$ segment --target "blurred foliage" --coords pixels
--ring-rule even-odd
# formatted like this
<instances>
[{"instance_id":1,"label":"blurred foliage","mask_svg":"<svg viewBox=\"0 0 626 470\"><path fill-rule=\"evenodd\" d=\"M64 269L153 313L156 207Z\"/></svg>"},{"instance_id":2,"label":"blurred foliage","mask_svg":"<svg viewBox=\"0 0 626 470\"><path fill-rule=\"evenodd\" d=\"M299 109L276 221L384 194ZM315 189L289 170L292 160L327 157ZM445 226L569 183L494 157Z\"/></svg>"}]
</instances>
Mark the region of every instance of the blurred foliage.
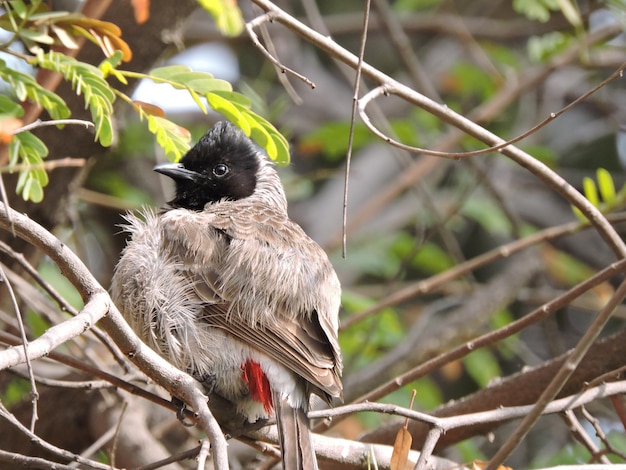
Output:
<instances>
[{"instance_id":1,"label":"blurred foliage","mask_svg":"<svg viewBox=\"0 0 626 470\"><path fill-rule=\"evenodd\" d=\"M198 3L214 18L217 28L226 36L237 36L244 30L244 22L239 8L236 2L229 0L198 0Z\"/></svg>"},{"instance_id":2,"label":"blurred foliage","mask_svg":"<svg viewBox=\"0 0 626 470\"><path fill-rule=\"evenodd\" d=\"M132 207L154 203L148 184L144 184L156 154L155 141L167 156L176 161L214 118L211 108L236 123L279 163L290 162L290 142L260 115L279 123L293 141L293 165L281 172L291 202L313 201L325 188L326 179L342 178L350 125L347 111L351 96L335 97L338 73L325 62L312 70L333 84L297 107L274 78L274 65L255 66L260 59L257 50L247 51L238 40L231 43L240 62L250 68L236 85L186 66L157 67L146 73L131 72L121 68L129 53L114 25L91 21L79 15L47 12L44 2L8 2L12 7L0 18L18 38L26 39L30 54L21 54L30 65L61 72L90 110L97 138L103 146L119 138L106 161L89 177L89 189L122 199ZM519 176L497 153L476 158L477 167L466 161L441 163L372 217L368 229L348 229L348 258L334 263L344 273L343 318L348 318L378 304L388 293L447 271L474 256L572 216L567 206L547 223L533 217L553 201L544 187ZM471 31L462 31L457 38L435 29L414 32L406 28L441 99L449 107L467 115L496 102L546 63L581 40L578 8L570 0L518 0L490 5L493 18L513 22L526 21L524 35L466 40ZM587 138L587 131L612 133L614 107L611 97L604 96L577 110L577 118L590 124L576 128L577 121L558 121L517 144L537 159L566 174L592 204L607 213L623 209L626 195L623 174L603 170L605 153L596 151L597 142ZM549 358L550 348L535 337L517 334L451 363L448 370L432 373L384 397L384 401L407 407L413 389L417 390L415 407L429 412L452 398L458 399L487 386L499 376ZM439 287L438 291L417 295L394 307L387 307L342 331L340 337L347 375L359 373L405 340L415 318L431 303L447 296L460 300L499 273L496 264ZM49 176L42 166L47 156L47 145L28 131L13 135L11 130L24 114L24 100L41 105L55 120L69 117L69 108L57 95L42 88L33 78L0 60L0 76L11 88L11 98L0 95L0 139L9 145L10 168L20 172L18 188L23 198L41 202ZM531 91L522 87L511 103L481 123L504 138L514 138L605 75L605 68L571 63L567 76L575 69L579 86L570 88L561 75L554 80L558 83ZM411 146L446 145L451 134L449 125L421 109L410 108L396 97L386 97L380 103L393 137ZM543 286L556 289L569 288L588 278L600 268L579 254L544 243L540 252L546 267L529 290ZM133 79L145 79L183 90L194 99L198 112L189 116L167 116L167 111L150 103L135 101L111 83L124 85ZM47 50L50 45L69 47L80 36L99 44L98 38L107 37L119 48L103 48L99 65L84 64L62 53ZM391 7L402 14L426 15L468 9L467 20L478 13L469 4L441 0L398 0ZM202 0L199 3L213 15L221 32L230 37L241 33L243 21L236 1ZM551 456L530 456L520 468L582 462L590 458L578 443L553 451ZM541 300L518 300L493 312L482 329L501 329L538 305ZM359 194L376 200L406 176L403 169L427 160L415 155L402 155L395 180L374 183ZM81 300L47 259L41 267L42 276L75 305L81 306ZM487 459L484 439L467 440L453 447L463 462ZM358 121L354 128L353 153L358 164L359 152L381 143ZM382 35L368 44L375 60L380 55L397 60L395 48L385 48ZM308 227L316 228L332 216L327 202L318 207ZM8 387L1 400L10 402L29 389L20 380ZM327 9L361 15L361 3L328 3ZM364 430L377 426L389 419L373 413L358 415ZM288 57L289 41L280 44L288 58L314 64L319 57L305 55L298 42L295 57ZM585 151L585 164L593 169L593 175L574 165L570 157L574 151ZM479 149L485 146L468 136L455 143L455 150ZM118 136L113 125L113 105L126 104ZM376 173L381 167L351 169L355 183L363 174ZM539 204L525 212L517 206L538 194ZM35 334L46 328L46 324L29 317L29 325ZM446 325L446 315L435 315L427 321L435 325ZM402 64L387 73L407 80ZM569 345L574 335L564 327L560 333ZM115 226L119 208L104 223ZM295 207L304 220L310 206ZM626 443L614 436L616 449L623 449ZM93 26L91 37L82 34L85 25ZM622 1L608 2L618 14ZM331 33L342 40L347 33L340 29ZM349 216L363 208L349 205ZM397 157L381 151L380 160ZM334 205L341 206L341 194L332 199ZM555 30L539 27L555 21ZM457 346L458 338L441 348ZM509 262L505 253L497 261Z\"/></svg>"},{"instance_id":3,"label":"blurred foliage","mask_svg":"<svg viewBox=\"0 0 626 470\"><path fill-rule=\"evenodd\" d=\"M626 182L617 193L614 180L610 172L603 168L596 169L596 179L586 176L582 180L582 191L589 202L603 212L608 213L622 209L626 203ZM584 222L588 219L577 207L571 207L578 218Z\"/></svg>"},{"instance_id":4,"label":"blurred foliage","mask_svg":"<svg viewBox=\"0 0 626 470\"><path fill-rule=\"evenodd\" d=\"M48 3L41 0L30 1L13 0L3 3L5 11L0 17L0 27L12 33L14 37L0 46L0 51L21 59L32 66L61 73L77 94L83 96L95 126L95 138L102 146L109 146L114 142L113 108L116 97L128 102L143 120L147 121L148 129L172 160L177 160L189 149L190 135L186 129L166 118L163 111L147 103L136 103L105 80L111 75L124 85L128 83L126 78L146 78L159 83L167 83L178 89L186 90L193 98L202 112L207 113L207 107L200 97L204 98L211 108L228 118L267 151L269 157L284 165L289 162L289 144L273 125L250 109L251 103L246 97L233 91L230 84L207 73L195 72L186 67L176 66L158 68L147 74L137 74L119 69L120 63L130 61L133 55L128 45L121 37L121 30L114 24L86 17L77 13L49 10ZM8 143L11 156L9 171L20 165L20 179L16 191L26 200L42 202L48 178L43 161L48 152L46 146L27 131L19 129L22 108L27 99L44 108L53 120L70 118L70 111L64 101L55 93L40 86L32 76L8 66L4 60L0 59L0 78L9 85L11 93L18 102L12 102L4 97L0 101L0 134L3 142ZM225 34L238 35L244 26L238 7L231 2L203 0L202 4L214 17ZM78 38L85 38L99 46L105 58L99 67L78 61L69 55L51 50L49 46L61 46L71 50L78 48ZM10 47L15 40L23 41L30 54L18 53Z\"/></svg>"}]
</instances>

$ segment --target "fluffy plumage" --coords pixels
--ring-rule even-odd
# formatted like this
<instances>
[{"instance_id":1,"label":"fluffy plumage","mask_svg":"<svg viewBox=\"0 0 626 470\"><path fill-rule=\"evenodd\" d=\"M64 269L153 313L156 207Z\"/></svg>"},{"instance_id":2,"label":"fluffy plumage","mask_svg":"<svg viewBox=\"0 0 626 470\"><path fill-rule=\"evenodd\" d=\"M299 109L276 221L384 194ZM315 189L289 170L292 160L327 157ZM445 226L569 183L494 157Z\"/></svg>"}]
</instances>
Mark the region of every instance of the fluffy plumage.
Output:
<instances>
[{"instance_id":1,"label":"fluffy plumage","mask_svg":"<svg viewBox=\"0 0 626 470\"><path fill-rule=\"evenodd\" d=\"M326 254L287 214L287 202L279 179L272 165L244 134L229 123L222 122L215 125L179 163L160 166L154 169L173 178L176 183L176 196L162 213L146 211L141 218L129 214L127 230L132 237L116 269L112 284L113 298L135 331L154 349L178 367L200 377L214 376L216 392L235 403L239 411L251 422L269 417L273 409L286 419L279 425L285 469L312 468L306 462L314 464L306 416L310 394L315 393L328 401L342 394L341 376L342 363L337 337L340 284ZM271 403L267 396L264 379L272 391Z\"/></svg>"}]
</instances>

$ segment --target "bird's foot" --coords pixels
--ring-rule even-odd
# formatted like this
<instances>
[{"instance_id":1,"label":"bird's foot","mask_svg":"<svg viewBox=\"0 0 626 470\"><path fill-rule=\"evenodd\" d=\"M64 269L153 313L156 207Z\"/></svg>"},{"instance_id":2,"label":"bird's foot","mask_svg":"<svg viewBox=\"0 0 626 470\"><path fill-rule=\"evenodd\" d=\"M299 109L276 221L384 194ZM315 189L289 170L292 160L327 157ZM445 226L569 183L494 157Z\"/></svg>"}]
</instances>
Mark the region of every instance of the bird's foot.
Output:
<instances>
[{"instance_id":1,"label":"bird's foot","mask_svg":"<svg viewBox=\"0 0 626 470\"><path fill-rule=\"evenodd\" d=\"M215 373L207 373L200 375L194 375L194 379L195 377L202 385L207 395L211 395L215 389L216 383L217 381Z\"/></svg>"},{"instance_id":2,"label":"bird's foot","mask_svg":"<svg viewBox=\"0 0 626 470\"><path fill-rule=\"evenodd\" d=\"M171 400L172 404L177 408L176 413L177 418L183 425L187 427L191 427L196 424L192 421L188 420L186 415L187 409L186 404L181 400L177 397L172 396Z\"/></svg>"}]
</instances>

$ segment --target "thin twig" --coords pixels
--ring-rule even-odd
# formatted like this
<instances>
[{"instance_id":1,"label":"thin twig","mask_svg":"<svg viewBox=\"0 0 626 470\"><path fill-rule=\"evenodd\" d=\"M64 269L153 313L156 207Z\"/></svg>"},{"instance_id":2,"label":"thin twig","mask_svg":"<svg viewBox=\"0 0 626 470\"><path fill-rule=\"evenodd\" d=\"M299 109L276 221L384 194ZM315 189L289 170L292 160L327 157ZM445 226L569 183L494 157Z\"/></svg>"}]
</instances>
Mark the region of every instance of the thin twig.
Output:
<instances>
[{"instance_id":1,"label":"thin twig","mask_svg":"<svg viewBox=\"0 0 626 470\"><path fill-rule=\"evenodd\" d=\"M533 409L535 405L507 406L498 406L494 403L495 409L445 417L438 417L396 405L372 402L363 402L323 410L311 411L307 414L311 419L328 418L334 419L363 412L373 412L394 415L425 423L432 427L439 427L444 433L457 429L478 424L497 423L523 418ZM584 390L578 393L551 401L544 409L542 414L550 414L561 413L569 409L574 409L597 400L626 392L626 381L621 381L602 384L593 388Z\"/></svg>"},{"instance_id":2,"label":"thin twig","mask_svg":"<svg viewBox=\"0 0 626 470\"><path fill-rule=\"evenodd\" d=\"M574 372L581 361L606 324L610 319L615 308L626 296L626 282L624 280L616 290L611 298L602 309L580 339L553 379L547 386L536 402L532 409L525 417L515 430L502 445L489 462L485 470L495 470L505 461L518 446L541 415L545 407L551 402Z\"/></svg>"},{"instance_id":3,"label":"thin twig","mask_svg":"<svg viewBox=\"0 0 626 470\"><path fill-rule=\"evenodd\" d=\"M571 222L562 225L541 230L522 239L516 240L493 249L441 273L409 285L397 291L370 307L342 320L341 330L346 329L358 322L380 311L384 308L393 306L405 301L417 295L428 293L438 286L451 281L499 259L508 257L520 251L536 244L548 241L567 235L575 234L581 230L590 228L589 223ZM626 214L621 213L607 216L613 223L626 220Z\"/></svg>"},{"instance_id":4,"label":"thin twig","mask_svg":"<svg viewBox=\"0 0 626 470\"><path fill-rule=\"evenodd\" d=\"M4 406L0 401L0 416L6 420L20 432L29 438L31 443L53 454L69 461L75 461L81 464L82 466L99 470L111 470L111 466L84 458L78 455L53 445L42 439L20 423L20 421L4 407Z\"/></svg>"},{"instance_id":5,"label":"thin twig","mask_svg":"<svg viewBox=\"0 0 626 470\"><path fill-rule=\"evenodd\" d=\"M173 404L170 400L166 400L155 394L121 378L116 375L103 371L85 363L71 356L53 351L45 355L49 359L97 377L111 384L132 394L143 398L158 405L177 412L180 408ZM0 331L0 343L8 344L13 346L21 344L21 339L6 332ZM186 415L187 418L193 419L193 413L189 411Z\"/></svg>"},{"instance_id":6,"label":"thin twig","mask_svg":"<svg viewBox=\"0 0 626 470\"><path fill-rule=\"evenodd\" d=\"M519 80L507 82L504 87L489 100L483 103L469 113L468 117L476 122L481 123L489 122L523 94L537 86L549 76L553 71L564 67L579 58L581 50L604 41L622 32L621 27L616 23L589 34L583 41L576 41L573 46L543 66L533 69L525 73ZM419 159L377 193L365 204L354 213L349 221L348 230L355 230L380 212L401 194L420 180L425 178L436 168L441 164L441 159L425 157ZM439 139L433 147L439 150L451 149L456 146L465 135L460 129L454 128ZM341 231L336 235L332 237L326 248L330 249L341 245Z\"/></svg>"},{"instance_id":7,"label":"thin twig","mask_svg":"<svg viewBox=\"0 0 626 470\"><path fill-rule=\"evenodd\" d=\"M37 457L32 457L17 453L10 452L0 449L0 462L5 462L8 464L21 466L22 468L48 470L52 469L59 470L74 470L74 467L45 459Z\"/></svg>"},{"instance_id":8,"label":"thin twig","mask_svg":"<svg viewBox=\"0 0 626 470\"><path fill-rule=\"evenodd\" d=\"M117 451L118 440L119 438L121 425L128 405L128 401L124 400L122 404L122 407L115 427L115 431L111 446L110 455L111 467L114 468L115 466L115 459Z\"/></svg>"},{"instance_id":9,"label":"thin twig","mask_svg":"<svg viewBox=\"0 0 626 470\"><path fill-rule=\"evenodd\" d=\"M623 429L626 431L626 397L622 396L617 396L615 397L611 397L610 400L614 408L619 419Z\"/></svg>"},{"instance_id":10,"label":"thin twig","mask_svg":"<svg viewBox=\"0 0 626 470\"><path fill-rule=\"evenodd\" d=\"M19 264L42 289L60 306L61 310L66 312L73 316L77 316L79 312L70 304L55 290L53 286L43 279L39 273L26 259L23 254L15 252L11 247L0 240L0 251L10 257ZM129 370L128 360L123 356L117 347L106 334L96 327L90 330L102 344L107 348L118 363L127 371Z\"/></svg>"},{"instance_id":11,"label":"thin twig","mask_svg":"<svg viewBox=\"0 0 626 470\"><path fill-rule=\"evenodd\" d=\"M262 45L253 29L267 22L272 22L273 18L273 14L269 13L258 17L249 22L245 26L246 30L251 39L254 46L258 48L265 57L280 70L281 73L289 73L302 81L308 85L313 89L315 88L315 84L305 76L285 66L277 59Z\"/></svg>"},{"instance_id":12,"label":"thin twig","mask_svg":"<svg viewBox=\"0 0 626 470\"><path fill-rule=\"evenodd\" d=\"M278 73L277 78L287 93L296 105L302 105L303 101L287 77L286 73ZM267 48L268 53L274 57L278 57L278 54L266 24L262 22L259 26L260 31ZM282 72L282 69L275 67L276 70Z\"/></svg>"},{"instance_id":13,"label":"thin twig","mask_svg":"<svg viewBox=\"0 0 626 470\"><path fill-rule=\"evenodd\" d=\"M27 338L24 324L20 310L12 285L9 281L3 268L0 265L0 278L6 285L14 312L16 317L22 342L27 370L31 388L31 401L33 406L30 427L30 431L34 433L35 429L35 425L38 419L38 403L39 395L35 380L34 373L28 352L28 340Z\"/></svg>"},{"instance_id":14,"label":"thin twig","mask_svg":"<svg viewBox=\"0 0 626 470\"><path fill-rule=\"evenodd\" d=\"M586 385L589 387L593 387L601 383L606 382L618 380L626 370L626 365L623 366L616 369L601 375L595 378Z\"/></svg>"},{"instance_id":15,"label":"thin twig","mask_svg":"<svg viewBox=\"0 0 626 470\"><path fill-rule=\"evenodd\" d=\"M85 449L80 454L82 457L87 458L97 452L109 442L114 436L116 432L116 426L112 426L103 434L99 437ZM79 465L76 463L69 464L72 468L76 468Z\"/></svg>"},{"instance_id":16,"label":"thin twig","mask_svg":"<svg viewBox=\"0 0 626 470\"><path fill-rule=\"evenodd\" d=\"M617 451L613 446L609 440L600 423L599 420L588 411L584 405L580 408L582 414L585 418L593 427L597 437L600 439L606 448L605 453L608 452L612 453L618 456L623 459L626 459L626 455L622 452ZM623 394L616 397L618 398L623 397ZM609 397L610 399L615 397Z\"/></svg>"},{"instance_id":17,"label":"thin twig","mask_svg":"<svg viewBox=\"0 0 626 470\"><path fill-rule=\"evenodd\" d=\"M441 437L444 433L443 429L436 427L432 427L428 433L424 443L422 447L420 455L418 460L414 468L416 470L423 470L428 468L429 459L433 452L437 443Z\"/></svg>"},{"instance_id":18,"label":"thin twig","mask_svg":"<svg viewBox=\"0 0 626 470\"><path fill-rule=\"evenodd\" d=\"M400 19L400 14L396 13L387 0L374 0L374 6L378 14L379 21L387 33L394 48L409 74L414 84L421 92L430 97L439 99L439 95L437 90L428 76L413 49L409 35L405 32L404 27ZM460 20L458 24L464 24Z\"/></svg>"},{"instance_id":19,"label":"thin twig","mask_svg":"<svg viewBox=\"0 0 626 470\"><path fill-rule=\"evenodd\" d=\"M563 415L573 435L590 453L593 459L599 461L604 464L611 464L610 460L604 455L601 454L601 450L599 448L588 434L576 416L573 410L570 409L565 411Z\"/></svg>"},{"instance_id":20,"label":"thin twig","mask_svg":"<svg viewBox=\"0 0 626 470\"><path fill-rule=\"evenodd\" d=\"M0 173L13 173L18 171L35 170L35 169L52 170L59 168L74 167L84 167L87 161L86 159L69 157L55 160L49 160L34 164L18 164L0 167Z\"/></svg>"},{"instance_id":21,"label":"thin twig","mask_svg":"<svg viewBox=\"0 0 626 470\"><path fill-rule=\"evenodd\" d=\"M63 274L80 292L85 304L79 315L49 329L41 336L30 343L26 356L31 359L41 357L50 353L53 348L83 333L90 328L98 321L120 348L122 352L132 359L139 368L174 396L179 397L195 410L197 421L210 439L213 451L213 460L216 470L223 470L228 468L227 444L219 425L209 410L207 399L200 384L189 375L177 369L144 344L140 340L123 318L105 291L82 262L69 248L41 226L24 215L0 206L0 226L7 230L13 225L18 236L41 250L57 264ZM0 369L13 366L25 362L26 358L23 350L14 347L0 351Z\"/></svg>"},{"instance_id":22,"label":"thin twig","mask_svg":"<svg viewBox=\"0 0 626 470\"><path fill-rule=\"evenodd\" d=\"M167 458L134 468L134 470L153 470L168 466L168 465L185 460L189 460L195 458L198 454L202 446L197 446L193 448L174 454Z\"/></svg>"},{"instance_id":23,"label":"thin twig","mask_svg":"<svg viewBox=\"0 0 626 470\"><path fill-rule=\"evenodd\" d=\"M80 389L91 390L107 388L115 388L116 386L105 380L89 380L79 381L63 380L47 378L36 375L34 376L36 383L49 387L72 389ZM13 368L8 371L22 378L27 379L29 378L27 372L26 374L15 368Z\"/></svg>"},{"instance_id":24,"label":"thin twig","mask_svg":"<svg viewBox=\"0 0 626 470\"><path fill-rule=\"evenodd\" d=\"M12 213L10 205L8 201L8 197L6 192L6 188L4 183L4 179L0 173L0 197L2 201L5 211L8 215L10 231L12 236L15 236L15 234L12 217ZM0 151L1 152L1 146ZM1 153L0 155L1 158Z\"/></svg>"},{"instance_id":25,"label":"thin twig","mask_svg":"<svg viewBox=\"0 0 626 470\"><path fill-rule=\"evenodd\" d=\"M346 157L346 164L344 176L344 188L342 212L342 224L343 228L342 245L342 254L344 258L347 256L347 216L349 187L350 169L353 148L355 124L358 104L359 100L359 88L361 80L361 72L367 37L367 32L369 20L370 4L370 0L366 0L364 10L363 19L363 23L356 73L354 81L354 90L351 113L347 152Z\"/></svg>"},{"instance_id":26,"label":"thin twig","mask_svg":"<svg viewBox=\"0 0 626 470\"><path fill-rule=\"evenodd\" d=\"M617 68L610 76L556 112L553 112L547 117L539 123L521 134L511 139L498 144L479 150L464 152L449 152L434 150L412 146L398 141L387 135L373 125L367 113L367 108L370 103L381 96L387 96L394 93L394 86L382 85L372 90L360 99L358 109L359 115L366 126L370 131L382 140L393 146L409 152L414 153L457 160L460 159L482 155L494 152L498 152L508 146L516 143L535 133L542 128L583 101L615 79L621 78L626 67L626 61Z\"/></svg>"},{"instance_id":27,"label":"thin twig","mask_svg":"<svg viewBox=\"0 0 626 470\"><path fill-rule=\"evenodd\" d=\"M210 453L210 442L206 439L201 440L200 450L196 458L197 463L196 470L205 470L206 461Z\"/></svg>"},{"instance_id":28,"label":"thin twig","mask_svg":"<svg viewBox=\"0 0 626 470\"><path fill-rule=\"evenodd\" d=\"M501 153L534 175L573 205L577 207L591 222L618 259L626 256L626 245L619 235L598 209L562 177L546 165L515 146L508 145L500 150ZM473 137L488 145L495 146L502 144L504 140L471 120L436 102L406 86L363 61L362 68L363 75L393 90L396 95L409 103L419 107ZM278 21L290 29L330 55L341 60L355 69L359 63L358 57L340 46L330 38L324 36L303 24L268 0L252 0L256 4L268 13L254 20L263 22L273 20Z\"/></svg>"},{"instance_id":29,"label":"thin twig","mask_svg":"<svg viewBox=\"0 0 626 470\"><path fill-rule=\"evenodd\" d=\"M622 260L611 265L547 303L521 318L497 330L489 332L471 340L447 352L425 362L413 369L397 377L355 400L356 403L376 400L429 373L453 361L461 358L478 348L497 342L517 333L570 303L572 299L581 295L595 286L604 282L626 269L626 260Z\"/></svg>"},{"instance_id":30,"label":"thin twig","mask_svg":"<svg viewBox=\"0 0 626 470\"><path fill-rule=\"evenodd\" d=\"M18 134L22 132L29 131L42 127L50 126L67 125L81 125L88 129L95 127L94 123L85 120L73 119L66 119L48 120L44 121L40 119L38 119L26 125L16 129L12 131L12 135Z\"/></svg>"}]
</instances>

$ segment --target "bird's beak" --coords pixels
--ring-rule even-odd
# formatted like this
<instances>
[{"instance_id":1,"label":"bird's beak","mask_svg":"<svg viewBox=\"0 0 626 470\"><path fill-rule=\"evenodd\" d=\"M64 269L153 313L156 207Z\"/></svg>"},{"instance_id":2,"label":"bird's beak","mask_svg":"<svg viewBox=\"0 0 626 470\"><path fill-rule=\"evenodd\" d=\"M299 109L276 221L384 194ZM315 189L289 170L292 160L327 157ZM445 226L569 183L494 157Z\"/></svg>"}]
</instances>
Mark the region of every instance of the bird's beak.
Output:
<instances>
[{"instance_id":1,"label":"bird's beak","mask_svg":"<svg viewBox=\"0 0 626 470\"><path fill-rule=\"evenodd\" d=\"M177 180L183 179L195 181L200 177L200 174L194 171L186 169L182 164L178 163L163 163L155 166L153 170L157 172L165 175Z\"/></svg>"}]
</instances>

